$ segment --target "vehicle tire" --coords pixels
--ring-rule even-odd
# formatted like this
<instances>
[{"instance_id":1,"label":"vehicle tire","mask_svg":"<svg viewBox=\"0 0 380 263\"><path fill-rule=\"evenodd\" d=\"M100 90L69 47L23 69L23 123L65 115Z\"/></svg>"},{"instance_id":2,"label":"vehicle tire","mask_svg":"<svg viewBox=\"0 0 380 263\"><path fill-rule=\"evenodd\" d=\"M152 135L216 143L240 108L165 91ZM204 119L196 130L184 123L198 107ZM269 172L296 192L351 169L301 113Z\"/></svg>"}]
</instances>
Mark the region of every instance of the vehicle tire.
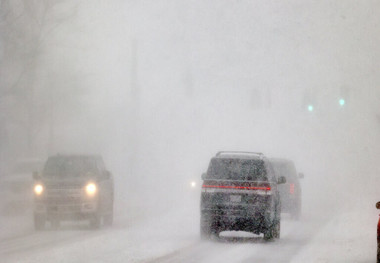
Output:
<instances>
[{"instance_id":1,"label":"vehicle tire","mask_svg":"<svg viewBox=\"0 0 380 263\"><path fill-rule=\"evenodd\" d=\"M273 237L271 238L276 238L276 239L280 238L281 224L281 204L279 203L277 203L276 208L275 217L271 225Z\"/></svg>"},{"instance_id":2,"label":"vehicle tire","mask_svg":"<svg viewBox=\"0 0 380 263\"><path fill-rule=\"evenodd\" d=\"M95 214L94 214L90 220L90 227L93 229L99 229L101 225L101 216L97 213Z\"/></svg>"},{"instance_id":3,"label":"vehicle tire","mask_svg":"<svg viewBox=\"0 0 380 263\"><path fill-rule=\"evenodd\" d=\"M201 240L209 240L211 237L211 232L209 228L210 227L201 226L200 229L200 236Z\"/></svg>"},{"instance_id":4,"label":"vehicle tire","mask_svg":"<svg viewBox=\"0 0 380 263\"><path fill-rule=\"evenodd\" d=\"M103 220L105 225L110 226L113 224L113 210L112 212L104 216Z\"/></svg>"},{"instance_id":5,"label":"vehicle tire","mask_svg":"<svg viewBox=\"0 0 380 263\"><path fill-rule=\"evenodd\" d=\"M264 233L264 240L271 241L269 240L273 240L274 236L274 233L273 228L272 226L268 228Z\"/></svg>"},{"instance_id":6,"label":"vehicle tire","mask_svg":"<svg viewBox=\"0 0 380 263\"><path fill-rule=\"evenodd\" d=\"M46 221L45 217L42 215L34 214L34 224L35 230L39 230L37 231L43 230L45 229L45 225Z\"/></svg>"},{"instance_id":7,"label":"vehicle tire","mask_svg":"<svg viewBox=\"0 0 380 263\"><path fill-rule=\"evenodd\" d=\"M299 220L301 216L301 203L299 200L295 206L291 214L292 219L297 220Z\"/></svg>"},{"instance_id":8,"label":"vehicle tire","mask_svg":"<svg viewBox=\"0 0 380 263\"><path fill-rule=\"evenodd\" d=\"M209 240L211 238L212 230L212 222L209 222L212 220L208 220L204 217L206 216L201 216L200 225L200 236L201 240Z\"/></svg>"},{"instance_id":9,"label":"vehicle tire","mask_svg":"<svg viewBox=\"0 0 380 263\"><path fill-rule=\"evenodd\" d=\"M279 238L280 234L280 220L275 218L272 222L267 225L269 225L267 229L264 233L264 239L268 241L272 240L275 238Z\"/></svg>"},{"instance_id":10,"label":"vehicle tire","mask_svg":"<svg viewBox=\"0 0 380 263\"><path fill-rule=\"evenodd\" d=\"M60 226L60 221L57 219L55 219L51 221L51 225L52 229L57 230Z\"/></svg>"},{"instance_id":11,"label":"vehicle tire","mask_svg":"<svg viewBox=\"0 0 380 263\"><path fill-rule=\"evenodd\" d=\"M274 238L280 239L278 238L280 238L281 226L281 222L280 220L276 220L276 222L274 226Z\"/></svg>"},{"instance_id":12,"label":"vehicle tire","mask_svg":"<svg viewBox=\"0 0 380 263\"><path fill-rule=\"evenodd\" d=\"M298 211L296 211L291 214L291 218L296 221L300 220L300 212Z\"/></svg>"}]
</instances>

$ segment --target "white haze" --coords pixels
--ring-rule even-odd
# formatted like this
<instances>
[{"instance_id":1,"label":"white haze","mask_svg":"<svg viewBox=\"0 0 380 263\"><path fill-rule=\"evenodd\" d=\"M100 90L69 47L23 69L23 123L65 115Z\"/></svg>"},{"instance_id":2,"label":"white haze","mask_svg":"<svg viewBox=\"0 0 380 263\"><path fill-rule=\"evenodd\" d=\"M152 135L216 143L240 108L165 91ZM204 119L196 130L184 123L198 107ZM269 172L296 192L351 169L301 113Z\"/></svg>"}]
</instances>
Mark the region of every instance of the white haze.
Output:
<instances>
[{"instance_id":1,"label":"white haze","mask_svg":"<svg viewBox=\"0 0 380 263\"><path fill-rule=\"evenodd\" d=\"M43 111L52 112L52 123L36 116L36 121L41 127L35 134L33 153L27 153L26 136L10 118L15 115L16 102L0 105L10 113L3 118L13 133L6 138L8 147L2 150L2 157L10 153L12 158L2 158L3 166L17 159L35 156L44 159L50 154L66 152L101 153L115 179L117 194L115 208L119 214L123 214L123 207L136 206L156 212L174 209L193 196L187 192L191 180L200 181L201 173L207 169L208 161L219 150L260 151L271 157L281 157L294 160L299 172L304 172L304 209L324 212L327 205L334 211L353 202L373 206L378 197L380 145L379 141L380 63L380 4L376 1L234 1L221 0L207 1L88 1L64 1L51 11L51 19L66 18L45 37L34 69L34 95L39 104L48 106ZM1 88L17 79L22 63L11 66L2 54L2 75L9 79ZM342 89L350 90L345 107L341 109L337 102ZM316 100L314 112L307 112L305 101L307 94ZM49 128L53 127L53 137L49 137ZM2 101L9 101L3 96Z\"/></svg>"},{"instance_id":2,"label":"white haze","mask_svg":"<svg viewBox=\"0 0 380 263\"><path fill-rule=\"evenodd\" d=\"M114 166L116 179L152 191L165 195L169 188L196 178L206 169L209 158L219 150L239 150L262 151L268 155L294 159L300 170L306 173L306 181L318 185L315 189L347 193L345 187L370 189L371 181L376 178L379 149L378 139L379 124L377 118L380 89L377 71L379 67L379 36L376 32L378 6L372 2L346 1L342 3L335 1L306 2L294 1L285 2L269 1L252 3L248 1L210 1L206 3L195 1L180 2L176 1L117 2L107 3L89 1L79 4L76 17L56 32L56 37L63 47L47 49L49 61L43 68L57 65L57 71L63 68L78 78L76 85L84 89L78 108L79 113L63 111L63 121L56 120L58 142L53 152L68 150L102 152ZM307 112L303 97L311 92L317 103L314 113ZM341 88L349 89L346 108L339 109L337 102ZM58 89L65 89L67 80L62 80Z\"/></svg>"}]
</instances>

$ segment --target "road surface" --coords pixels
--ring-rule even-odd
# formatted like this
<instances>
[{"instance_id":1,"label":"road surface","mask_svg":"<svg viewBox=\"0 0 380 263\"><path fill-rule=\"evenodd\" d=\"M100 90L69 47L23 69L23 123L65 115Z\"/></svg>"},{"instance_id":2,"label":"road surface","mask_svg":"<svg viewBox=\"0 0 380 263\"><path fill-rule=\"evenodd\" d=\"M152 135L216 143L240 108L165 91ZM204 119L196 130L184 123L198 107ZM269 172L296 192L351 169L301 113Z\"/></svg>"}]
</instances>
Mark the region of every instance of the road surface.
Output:
<instances>
[{"instance_id":1,"label":"road surface","mask_svg":"<svg viewBox=\"0 0 380 263\"><path fill-rule=\"evenodd\" d=\"M310 210L305 212L301 220L293 221L287 215L283 215L280 240L265 242L262 237L242 232L224 232L221 236L210 241L199 241L199 215L196 203L186 207L154 214L144 213L138 208L131 208L127 214L120 213L116 216L114 226L92 231L86 223L66 223L57 231L49 230L38 232L33 230L30 211L17 217L0 216L2 221L0 247L0 256L1 262L132 262L140 263L197 262L277 262L374 262L375 254L375 229L377 218L376 211L365 216L359 207L352 210L345 210L335 214L326 213L322 214Z\"/></svg>"}]
</instances>

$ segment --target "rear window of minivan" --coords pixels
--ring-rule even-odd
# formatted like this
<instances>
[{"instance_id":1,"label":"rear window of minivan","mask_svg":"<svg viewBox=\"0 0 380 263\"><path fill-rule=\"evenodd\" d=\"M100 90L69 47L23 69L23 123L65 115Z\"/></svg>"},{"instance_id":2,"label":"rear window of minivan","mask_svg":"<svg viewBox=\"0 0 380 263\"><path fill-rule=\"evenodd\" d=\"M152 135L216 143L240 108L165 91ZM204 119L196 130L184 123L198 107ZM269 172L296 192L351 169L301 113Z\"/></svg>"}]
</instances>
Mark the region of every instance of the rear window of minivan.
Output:
<instances>
[{"instance_id":1,"label":"rear window of minivan","mask_svg":"<svg viewBox=\"0 0 380 263\"><path fill-rule=\"evenodd\" d=\"M264 164L263 160L246 159L230 158L213 158L210 162L207 172L206 179L215 179L230 180L253 181L267 181L267 173Z\"/></svg>"}]
</instances>

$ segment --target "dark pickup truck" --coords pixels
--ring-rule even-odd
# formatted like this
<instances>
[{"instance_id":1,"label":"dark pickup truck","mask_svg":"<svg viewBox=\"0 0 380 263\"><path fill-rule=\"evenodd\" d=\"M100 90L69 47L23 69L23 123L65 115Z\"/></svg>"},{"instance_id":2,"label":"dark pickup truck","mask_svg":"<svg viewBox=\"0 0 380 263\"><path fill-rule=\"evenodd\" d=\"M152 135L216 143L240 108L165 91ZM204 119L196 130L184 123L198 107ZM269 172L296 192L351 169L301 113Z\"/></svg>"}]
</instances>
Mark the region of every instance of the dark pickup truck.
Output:
<instances>
[{"instance_id":1,"label":"dark pickup truck","mask_svg":"<svg viewBox=\"0 0 380 263\"><path fill-rule=\"evenodd\" d=\"M102 222L107 225L111 225L113 221L113 204L114 194L113 179L111 174L105 167L102 157L95 155L56 155L48 158L41 174L33 173L34 183L34 224L36 230L41 230L45 228L46 222L50 222L52 228L58 228L61 221L70 220L89 220L90 224L93 228L99 228Z\"/></svg>"}]
</instances>

